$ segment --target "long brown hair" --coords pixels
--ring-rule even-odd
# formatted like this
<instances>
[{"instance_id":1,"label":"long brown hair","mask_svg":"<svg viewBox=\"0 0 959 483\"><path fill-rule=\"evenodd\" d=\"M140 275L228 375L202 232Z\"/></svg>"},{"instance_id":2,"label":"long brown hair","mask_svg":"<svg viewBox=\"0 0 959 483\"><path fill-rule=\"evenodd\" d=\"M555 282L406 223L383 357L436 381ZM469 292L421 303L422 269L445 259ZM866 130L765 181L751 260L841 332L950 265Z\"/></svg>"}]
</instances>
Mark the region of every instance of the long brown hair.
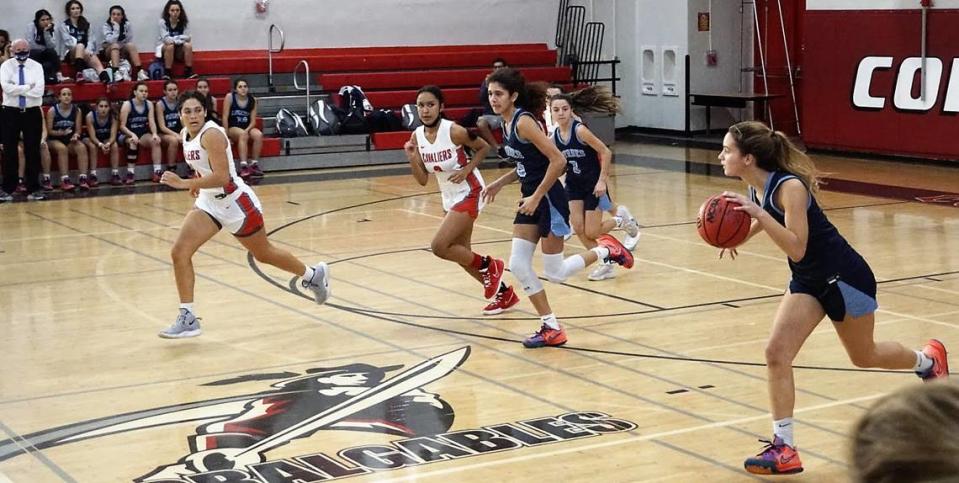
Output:
<instances>
[{"instance_id":1,"label":"long brown hair","mask_svg":"<svg viewBox=\"0 0 959 483\"><path fill-rule=\"evenodd\" d=\"M562 93L552 96L549 100L551 106L552 100L564 100L568 102L572 110L577 113L592 112L597 112L613 114L621 111L619 100L612 93L610 89L604 86L589 86L589 87L568 93Z\"/></svg>"},{"instance_id":2,"label":"long brown hair","mask_svg":"<svg viewBox=\"0 0 959 483\"><path fill-rule=\"evenodd\" d=\"M539 117L546 107L546 90L548 86L545 82L533 82L527 83L523 75L518 70L508 67L497 70L488 77L488 84L495 82L500 84L509 94L516 93L519 95L513 105L521 107Z\"/></svg>"},{"instance_id":3,"label":"long brown hair","mask_svg":"<svg viewBox=\"0 0 959 483\"><path fill-rule=\"evenodd\" d=\"M762 122L754 121L744 121L733 125L728 130L740 151L745 155L751 154L756 158L758 167L768 171L786 171L800 178L814 196L818 195L821 175L812 160L804 153L782 132L772 130Z\"/></svg>"},{"instance_id":4,"label":"long brown hair","mask_svg":"<svg viewBox=\"0 0 959 483\"><path fill-rule=\"evenodd\" d=\"M959 385L947 381L912 385L888 395L876 403L858 422L854 428L851 440L851 458L855 481L863 483L895 483L944 481L957 481L959 477Z\"/></svg>"}]
</instances>

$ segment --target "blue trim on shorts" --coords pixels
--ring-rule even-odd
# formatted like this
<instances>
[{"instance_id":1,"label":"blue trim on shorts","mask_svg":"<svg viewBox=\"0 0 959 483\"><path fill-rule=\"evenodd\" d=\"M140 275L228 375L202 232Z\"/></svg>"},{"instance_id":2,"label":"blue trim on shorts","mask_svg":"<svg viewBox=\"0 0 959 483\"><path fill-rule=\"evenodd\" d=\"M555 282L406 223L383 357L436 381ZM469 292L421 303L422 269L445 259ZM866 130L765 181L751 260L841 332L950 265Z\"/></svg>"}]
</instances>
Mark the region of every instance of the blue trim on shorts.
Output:
<instances>
[{"instance_id":1,"label":"blue trim on shorts","mask_svg":"<svg viewBox=\"0 0 959 483\"><path fill-rule=\"evenodd\" d=\"M597 208L601 211L607 211L613 208L613 205L610 197L608 191L602 196L598 200L598 204Z\"/></svg>"},{"instance_id":2,"label":"blue trim on shorts","mask_svg":"<svg viewBox=\"0 0 959 483\"><path fill-rule=\"evenodd\" d=\"M837 283L843 298L847 315L853 317L860 317L875 312L878 308L878 304L875 299L843 281L839 280Z\"/></svg>"},{"instance_id":3,"label":"blue trim on shorts","mask_svg":"<svg viewBox=\"0 0 959 483\"><path fill-rule=\"evenodd\" d=\"M549 204L550 224L550 232L555 235L560 237L564 237L571 234L572 232L567 220L556 208L547 195L546 200Z\"/></svg>"}]
</instances>

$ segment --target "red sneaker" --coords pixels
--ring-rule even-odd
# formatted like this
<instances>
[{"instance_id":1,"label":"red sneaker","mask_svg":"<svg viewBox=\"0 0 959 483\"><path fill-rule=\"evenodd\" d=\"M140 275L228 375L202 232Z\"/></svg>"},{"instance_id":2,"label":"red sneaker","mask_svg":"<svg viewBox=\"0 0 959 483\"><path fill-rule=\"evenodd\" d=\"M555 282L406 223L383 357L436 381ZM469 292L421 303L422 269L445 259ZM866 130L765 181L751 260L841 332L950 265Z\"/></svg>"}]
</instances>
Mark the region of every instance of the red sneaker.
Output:
<instances>
[{"instance_id":1,"label":"red sneaker","mask_svg":"<svg viewBox=\"0 0 959 483\"><path fill-rule=\"evenodd\" d=\"M26 195L27 193L27 188L25 182L22 177L18 181L17 187L16 188L14 194Z\"/></svg>"},{"instance_id":2,"label":"red sneaker","mask_svg":"<svg viewBox=\"0 0 959 483\"><path fill-rule=\"evenodd\" d=\"M489 300L496 296L502 277L505 266L504 261L490 257L490 262L488 267L485 271L481 271L484 289L484 298Z\"/></svg>"},{"instance_id":3,"label":"red sneaker","mask_svg":"<svg viewBox=\"0 0 959 483\"><path fill-rule=\"evenodd\" d=\"M61 191L70 192L74 191L76 189L76 185L75 185L71 182L69 178L64 178L61 180L60 187Z\"/></svg>"},{"instance_id":4,"label":"red sneaker","mask_svg":"<svg viewBox=\"0 0 959 483\"><path fill-rule=\"evenodd\" d=\"M251 178L250 177L252 173L248 165L241 165L241 166L239 174L241 178L245 180L249 178Z\"/></svg>"},{"instance_id":5,"label":"red sneaker","mask_svg":"<svg viewBox=\"0 0 959 483\"><path fill-rule=\"evenodd\" d=\"M523 341L524 348L537 348L547 346L561 346L567 342L567 338L564 328L553 329L543 323L539 331L530 336Z\"/></svg>"},{"instance_id":6,"label":"red sneaker","mask_svg":"<svg viewBox=\"0 0 959 483\"><path fill-rule=\"evenodd\" d=\"M41 186L44 191L51 191L54 189L53 187L51 178L48 176L44 176L46 177L43 177L41 182Z\"/></svg>"},{"instance_id":7,"label":"red sneaker","mask_svg":"<svg viewBox=\"0 0 959 483\"><path fill-rule=\"evenodd\" d=\"M930 339L921 351L934 361L933 366L924 373L916 373L926 382L940 378L948 378L949 373L947 357L947 352L942 342L936 339Z\"/></svg>"},{"instance_id":8,"label":"red sneaker","mask_svg":"<svg viewBox=\"0 0 959 483\"><path fill-rule=\"evenodd\" d=\"M609 255L606 260L612 261L628 269L633 267L634 263L634 259L630 251L623 246L616 238L608 234L604 234L597 238L596 240L599 245L609 249Z\"/></svg>"},{"instance_id":9,"label":"red sneaker","mask_svg":"<svg viewBox=\"0 0 959 483\"><path fill-rule=\"evenodd\" d=\"M133 172L129 171L128 171L125 178L124 179L123 184L127 185L131 185L135 184L135 176Z\"/></svg>"},{"instance_id":10,"label":"red sneaker","mask_svg":"<svg viewBox=\"0 0 959 483\"><path fill-rule=\"evenodd\" d=\"M121 177L118 173L115 173L111 174L111 179L110 184L114 186L119 186L123 184L123 182Z\"/></svg>"},{"instance_id":11,"label":"red sneaker","mask_svg":"<svg viewBox=\"0 0 959 483\"><path fill-rule=\"evenodd\" d=\"M90 188L94 188L98 186L99 184L97 176L94 174L92 174L88 176L88 183Z\"/></svg>"},{"instance_id":12,"label":"red sneaker","mask_svg":"<svg viewBox=\"0 0 959 483\"><path fill-rule=\"evenodd\" d=\"M520 299L516 294L512 286L510 286L504 291L497 293L494 300L484 307L482 313L485 315L497 315L514 306L519 303Z\"/></svg>"},{"instance_id":13,"label":"red sneaker","mask_svg":"<svg viewBox=\"0 0 959 483\"><path fill-rule=\"evenodd\" d=\"M253 163L250 165L251 177L257 178L261 178L264 177L264 174L258 163Z\"/></svg>"},{"instance_id":14,"label":"red sneaker","mask_svg":"<svg viewBox=\"0 0 959 483\"><path fill-rule=\"evenodd\" d=\"M154 170L152 176L152 182L155 183L159 183L163 172L162 170Z\"/></svg>"},{"instance_id":15,"label":"red sneaker","mask_svg":"<svg viewBox=\"0 0 959 483\"><path fill-rule=\"evenodd\" d=\"M779 474L790 474L802 472L803 468L797 451L792 447L784 443L780 437L774 437L774 441L760 440L768 445L755 457L747 458L744 463L744 467L749 473L770 475Z\"/></svg>"},{"instance_id":16,"label":"red sneaker","mask_svg":"<svg viewBox=\"0 0 959 483\"><path fill-rule=\"evenodd\" d=\"M78 187L82 190L89 190L90 186L87 180L86 176L80 176L79 179L78 183Z\"/></svg>"}]
</instances>

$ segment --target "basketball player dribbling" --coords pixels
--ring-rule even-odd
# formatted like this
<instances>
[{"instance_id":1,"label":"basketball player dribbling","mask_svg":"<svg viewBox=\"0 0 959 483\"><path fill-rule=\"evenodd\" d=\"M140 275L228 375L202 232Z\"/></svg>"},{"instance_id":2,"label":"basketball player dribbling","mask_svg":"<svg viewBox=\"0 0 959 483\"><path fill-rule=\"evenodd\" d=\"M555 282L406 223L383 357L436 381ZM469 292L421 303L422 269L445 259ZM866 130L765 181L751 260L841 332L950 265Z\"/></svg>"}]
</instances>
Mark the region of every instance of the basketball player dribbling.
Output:
<instances>
[{"instance_id":1,"label":"basketball player dribbling","mask_svg":"<svg viewBox=\"0 0 959 483\"><path fill-rule=\"evenodd\" d=\"M330 294L328 265L322 262L310 268L288 252L271 244L267 237L259 200L251 188L237 175L230 145L223 128L212 121L207 121L206 100L203 95L196 92L187 92L180 99L179 107L183 128L181 138L185 159L198 176L185 180L172 171L163 172L160 182L176 189L187 189L196 200L194 208L187 213L177 239L171 251L180 303L179 314L171 326L159 333L162 338L184 338L201 335L201 328L193 308L195 275L191 256L222 228L226 228L260 262L272 265L301 277L301 286L312 291L317 304L325 303Z\"/></svg>"},{"instance_id":2,"label":"basketball player dribbling","mask_svg":"<svg viewBox=\"0 0 959 483\"><path fill-rule=\"evenodd\" d=\"M949 377L947 354L941 341L932 338L921 351L910 350L896 342L875 342L876 281L871 269L861 255L853 249L827 218L817 203L818 173L811 159L797 149L782 132L774 131L760 122L746 121L731 126L725 136L719 159L727 176L739 177L749 185L749 197L729 192L724 193L727 199L740 205L734 209L747 212L753 219L749 237L763 230L787 256L792 278L780 304L766 348L767 381L773 421L773 438L758 455L745 460L745 469L753 474L786 474L802 472L803 468L793 439L793 418L795 395L792 362L807 338L825 316L829 317L851 361L858 367L876 367L888 369L911 369L925 381ZM733 248L729 253L734 259L737 252Z\"/></svg>"},{"instance_id":3,"label":"basketball player dribbling","mask_svg":"<svg viewBox=\"0 0 959 483\"><path fill-rule=\"evenodd\" d=\"M517 304L519 300L512 287L502 282L505 263L501 260L474 253L471 249L471 237L474 222L482 208L481 193L486 185L477 167L485 158L490 146L482 139L470 134L464 127L442 117L444 97L439 87L429 84L418 91L416 101L418 115L423 125L416 129L404 147L414 177L422 187L428 183L430 171L435 175L441 192L445 216L431 243L432 253L437 257L458 263L469 274L483 284L485 298L492 300L482 311L485 316L499 314ZM472 159L467 158L464 147L469 147L473 152Z\"/></svg>"},{"instance_id":4,"label":"basketball player dribbling","mask_svg":"<svg viewBox=\"0 0 959 483\"><path fill-rule=\"evenodd\" d=\"M553 283L562 283L572 274L599 260L615 262L629 269L633 264L632 254L616 239L608 235L598 237L597 246L580 254L564 257L564 236L570 233L568 200L565 190L558 180L567 163L563 155L546 135L543 124L532 114L543 112L546 104L545 86L539 83L527 84L520 72L509 67L494 72L488 79L489 100L494 112L503 118L504 148L510 158L516 161L516 168L488 185L483 193L483 201L492 202L503 187L515 181L520 180L521 194L513 224L512 243L509 267L514 277L519 280L542 321L541 328L522 342L526 348L564 345L567 341L567 335L552 310L542 284L532 267L532 260L537 244L542 245L544 276Z\"/></svg>"}]
</instances>

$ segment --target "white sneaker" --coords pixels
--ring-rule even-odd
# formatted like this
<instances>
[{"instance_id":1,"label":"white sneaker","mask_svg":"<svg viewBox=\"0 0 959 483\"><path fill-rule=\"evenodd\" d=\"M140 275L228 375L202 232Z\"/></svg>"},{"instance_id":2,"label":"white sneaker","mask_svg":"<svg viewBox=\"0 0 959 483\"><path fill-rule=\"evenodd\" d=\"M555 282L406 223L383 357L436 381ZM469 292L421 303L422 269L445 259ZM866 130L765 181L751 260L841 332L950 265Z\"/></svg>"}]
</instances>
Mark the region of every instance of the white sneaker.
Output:
<instances>
[{"instance_id":1,"label":"white sneaker","mask_svg":"<svg viewBox=\"0 0 959 483\"><path fill-rule=\"evenodd\" d=\"M172 339L179 338L186 338L198 336L202 334L199 319L190 311L185 309L181 309L177 318L171 326L157 334L162 338L168 338Z\"/></svg>"},{"instance_id":2,"label":"white sneaker","mask_svg":"<svg viewBox=\"0 0 959 483\"><path fill-rule=\"evenodd\" d=\"M620 204L617 208L617 215L623 220L622 227L627 235L624 239L623 244L628 250L633 251L638 243L640 237L639 226L637 222L633 217L626 206Z\"/></svg>"},{"instance_id":3,"label":"white sneaker","mask_svg":"<svg viewBox=\"0 0 959 483\"><path fill-rule=\"evenodd\" d=\"M615 264L610 264L602 263L588 275L588 280L593 281L598 281L615 278L614 267L615 269Z\"/></svg>"},{"instance_id":4,"label":"white sneaker","mask_svg":"<svg viewBox=\"0 0 959 483\"><path fill-rule=\"evenodd\" d=\"M311 268L314 268L314 273L310 280L303 279L301 283L304 288L308 288L314 292L314 297L317 304L323 304L329 297L331 292L329 284L329 269L327 263L321 262Z\"/></svg>"},{"instance_id":5,"label":"white sneaker","mask_svg":"<svg viewBox=\"0 0 959 483\"><path fill-rule=\"evenodd\" d=\"M138 73L137 76L137 80L139 81L143 81L150 80L150 77L146 70L141 68Z\"/></svg>"}]
</instances>

